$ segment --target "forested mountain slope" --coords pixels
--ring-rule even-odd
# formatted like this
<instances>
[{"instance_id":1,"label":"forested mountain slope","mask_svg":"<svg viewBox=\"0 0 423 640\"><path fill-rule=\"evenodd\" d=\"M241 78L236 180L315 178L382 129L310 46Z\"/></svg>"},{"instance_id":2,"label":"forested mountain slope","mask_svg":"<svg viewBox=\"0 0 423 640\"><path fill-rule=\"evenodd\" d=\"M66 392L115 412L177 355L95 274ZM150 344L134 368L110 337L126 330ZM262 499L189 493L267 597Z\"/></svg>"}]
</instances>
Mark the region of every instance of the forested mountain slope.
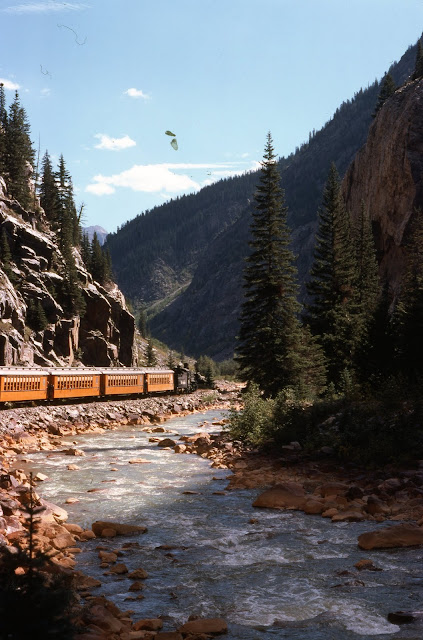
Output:
<instances>
[{"instance_id":1,"label":"forested mountain slope","mask_svg":"<svg viewBox=\"0 0 423 640\"><path fill-rule=\"evenodd\" d=\"M155 310L165 307L150 320L152 333L173 348L195 355L205 353L217 359L232 357L238 326L239 307L242 299L242 272L248 244L251 200L259 177L256 173L221 181L196 193L165 204L129 222L115 234L108 235L108 244L119 286L138 306L155 304ZM328 123L319 131L310 135L310 140L288 157L280 160L281 177L289 212L288 220L293 232L293 248L296 255L300 283L304 282L311 263L317 212L330 163L334 161L342 177L358 149L365 143L380 89L380 83L376 81L370 87L357 93L352 100L343 103ZM413 71L417 47L412 47L389 70L397 85L402 84Z\"/></svg>"}]
</instances>

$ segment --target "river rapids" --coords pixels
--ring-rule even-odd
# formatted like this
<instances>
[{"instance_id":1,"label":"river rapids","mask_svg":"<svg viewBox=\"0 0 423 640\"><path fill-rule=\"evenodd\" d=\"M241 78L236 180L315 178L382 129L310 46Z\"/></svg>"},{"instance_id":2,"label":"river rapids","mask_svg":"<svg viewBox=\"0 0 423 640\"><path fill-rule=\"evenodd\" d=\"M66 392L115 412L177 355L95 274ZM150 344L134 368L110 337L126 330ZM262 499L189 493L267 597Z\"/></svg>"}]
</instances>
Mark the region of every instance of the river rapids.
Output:
<instances>
[{"instance_id":1,"label":"river rapids","mask_svg":"<svg viewBox=\"0 0 423 640\"><path fill-rule=\"evenodd\" d=\"M104 594L124 610L132 609L134 619L163 617L165 631L185 623L189 615L226 618L229 627L228 640L314 640L403 639L416 640L422 636L412 625L397 626L389 623L386 616L391 611L420 609L423 592L423 549L364 552L357 548L357 535L376 526L372 523L332 523L326 519L293 511L258 510L250 506L260 490L241 490L223 493L227 483L228 470L211 469L209 460L193 455L184 455L160 449L140 427L127 427L119 430L75 437L76 446L85 452L85 457L71 458L59 452L39 452L29 456L28 468L45 473L50 477L39 489L42 497L68 509L70 522L89 528L96 519L147 525L149 531L144 535L84 542L76 568L102 581L102 586L95 593ZM100 544L110 550L122 550L119 562L124 562L130 571L141 566L148 572L142 600L127 601L130 578L106 574L108 570L100 567L97 548ZM169 420L164 426L175 434L191 435L201 430L218 431L211 423L222 418L222 412L210 411ZM372 559L381 572L357 571L353 565L363 557ZM141 457L149 462L129 465L129 460ZM70 505L63 503L71 496L80 501ZM69 463L77 464L79 471L66 470Z\"/></svg>"}]
</instances>

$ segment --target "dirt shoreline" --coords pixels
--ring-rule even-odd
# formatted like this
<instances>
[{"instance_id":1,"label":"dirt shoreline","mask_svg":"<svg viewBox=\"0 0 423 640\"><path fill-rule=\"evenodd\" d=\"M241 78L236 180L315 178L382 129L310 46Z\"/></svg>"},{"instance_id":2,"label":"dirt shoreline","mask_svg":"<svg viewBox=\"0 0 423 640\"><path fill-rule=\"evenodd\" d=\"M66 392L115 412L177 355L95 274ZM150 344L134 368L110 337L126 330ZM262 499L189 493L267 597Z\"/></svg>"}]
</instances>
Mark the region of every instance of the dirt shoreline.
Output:
<instances>
[{"instance_id":1,"label":"dirt shoreline","mask_svg":"<svg viewBox=\"0 0 423 640\"><path fill-rule=\"evenodd\" d=\"M186 436L166 445L179 454L194 454L209 459L212 468L228 469L233 472L225 491L240 489L264 489L253 506L282 509L297 509L311 515L329 518L334 522L367 521L371 522L395 521L410 529L412 542L422 544L416 534L423 534L423 460L413 469L397 469L390 467L375 471L367 471L351 465L341 465L324 454L313 459L303 452L297 442L285 447L280 455L272 456L249 450L240 443L231 441L228 433L209 434L204 423L204 430L190 437ZM24 518L20 509L28 500L28 477L18 465L28 452L60 448L63 437L85 433L98 433L138 424L161 438L166 435L160 425L171 417L217 408L224 409L240 405L237 386L222 383L215 392L201 391L185 396L44 407L18 408L0 412L0 544L14 546L24 540ZM64 509L48 503L37 495L37 501L45 506L37 534L38 546L51 554L57 571L73 571L75 587L81 598L78 614L79 622L84 630L74 640L162 640L207 639L207 624L198 632L193 629L161 633L161 620L133 621L130 611L123 612L104 597L92 595L100 584L77 570L75 556L79 553L78 544L96 537L94 532L66 522L67 515ZM118 575L119 559L99 549L100 561ZM127 600L143 597L135 592L145 586L134 577L134 591ZM78 450L70 447L68 455L78 456ZM114 537L117 532L112 530L106 536ZM224 628L224 620L219 628Z\"/></svg>"}]
</instances>

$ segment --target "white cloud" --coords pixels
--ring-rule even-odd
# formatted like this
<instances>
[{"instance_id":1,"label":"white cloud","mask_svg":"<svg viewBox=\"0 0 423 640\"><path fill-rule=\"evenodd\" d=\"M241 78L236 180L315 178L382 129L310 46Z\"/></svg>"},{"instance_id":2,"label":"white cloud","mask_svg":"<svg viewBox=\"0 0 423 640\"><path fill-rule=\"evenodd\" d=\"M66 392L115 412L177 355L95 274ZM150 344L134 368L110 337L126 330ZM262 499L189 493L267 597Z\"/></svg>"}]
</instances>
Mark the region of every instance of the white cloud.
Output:
<instances>
[{"instance_id":1,"label":"white cloud","mask_svg":"<svg viewBox=\"0 0 423 640\"><path fill-rule=\"evenodd\" d=\"M49 88L42 88L40 92L42 96L44 96L45 97L50 95L51 93L51 89Z\"/></svg>"},{"instance_id":2,"label":"white cloud","mask_svg":"<svg viewBox=\"0 0 423 640\"><path fill-rule=\"evenodd\" d=\"M27 13L44 13L49 12L72 11L76 11L89 7L85 4L79 3L56 2L55 0L51 0L44 2L30 2L4 8L2 11L8 13L24 14Z\"/></svg>"},{"instance_id":3,"label":"white cloud","mask_svg":"<svg viewBox=\"0 0 423 640\"><path fill-rule=\"evenodd\" d=\"M127 135L120 138L112 138L106 134L96 134L94 137L100 140L99 144L94 147L98 149L113 150L117 151L136 146L136 142Z\"/></svg>"},{"instance_id":4,"label":"white cloud","mask_svg":"<svg viewBox=\"0 0 423 640\"><path fill-rule=\"evenodd\" d=\"M159 193L164 192L170 194L178 193L191 190L198 190L201 186L187 175L177 174L171 171L168 165L164 164L156 165L135 165L129 169L117 174L110 176L96 175L93 179L94 182L86 187L87 191L100 195L113 193L115 187L125 187L137 192Z\"/></svg>"},{"instance_id":5,"label":"white cloud","mask_svg":"<svg viewBox=\"0 0 423 640\"><path fill-rule=\"evenodd\" d=\"M92 181L85 190L96 195L106 195L114 193L117 187L128 188L137 192L157 193L164 198L170 195L199 190L202 187L212 183L226 176L239 175L259 167L259 163L253 162L249 168L234 168L240 163L165 163L153 165L134 165L129 169L110 176L99 174L93 177ZM188 170L200 170L209 169L208 175L210 176L200 183L196 181L189 175L174 172Z\"/></svg>"},{"instance_id":6,"label":"white cloud","mask_svg":"<svg viewBox=\"0 0 423 640\"><path fill-rule=\"evenodd\" d=\"M4 85L4 89L7 90L18 90L20 87L20 85L11 81L6 79L0 78L0 83Z\"/></svg>"},{"instance_id":7,"label":"white cloud","mask_svg":"<svg viewBox=\"0 0 423 640\"><path fill-rule=\"evenodd\" d=\"M99 182L88 185L85 189L85 191L99 196L104 195L109 195L115 192L115 189L109 185Z\"/></svg>"},{"instance_id":8,"label":"white cloud","mask_svg":"<svg viewBox=\"0 0 423 640\"><path fill-rule=\"evenodd\" d=\"M129 88L129 89L124 92L124 93L130 97L137 98L142 98L146 100L150 99L150 96L142 91L135 88Z\"/></svg>"}]
</instances>

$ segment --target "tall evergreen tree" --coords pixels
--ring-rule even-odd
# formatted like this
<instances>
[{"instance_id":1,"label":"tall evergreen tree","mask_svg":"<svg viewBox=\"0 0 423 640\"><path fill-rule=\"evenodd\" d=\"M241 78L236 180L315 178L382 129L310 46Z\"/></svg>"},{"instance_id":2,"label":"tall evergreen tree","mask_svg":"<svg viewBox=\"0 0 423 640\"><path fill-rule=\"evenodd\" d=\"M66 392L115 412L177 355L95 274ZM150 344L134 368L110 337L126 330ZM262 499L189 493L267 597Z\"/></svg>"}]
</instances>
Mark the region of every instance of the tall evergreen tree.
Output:
<instances>
[{"instance_id":1,"label":"tall evergreen tree","mask_svg":"<svg viewBox=\"0 0 423 640\"><path fill-rule=\"evenodd\" d=\"M284 194L280 187L280 178L270 132L267 139L259 184L255 196L255 210L252 215L251 229L252 239L250 243L252 251L247 260L247 265L244 271L245 300L242 306L236 359L239 364L241 374L244 380L257 383L263 392L270 397L276 395L280 389L297 381L300 364L298 360L299 323L297 316L299 305L296 299L297 288L295 278L294 256L289 248L290 236L286 221L287 209L284 203Z\"/></svg>"},{"instance_id":2,"label":"tall evergreen tree","mask_svg":"<svg viewBox=\"0 0 423 640\"><path fill-rule=\"evenodd\" d=\"M6 162L8 182L8 188L13 197L17 199L23 207L29 207L32 203L31 191L29 182L30 176L30 167L34 160L34 153L30 137L30 131L26 113L20 104L18 92L16 92L14 101L10 106L7 120L6 137Z\"/></svg>"},{"instance_id":3,"label":"tall evergreen tree","mask_svg":"<svg viewBox=\"0 0 423 640\"><path fill-rule=\"evenodd\" d=\"M359 215L354 230L354 238L356 249L357 266L356 289L357 312L356 321L356 334L357 338L356 361L357 366L364 378L367 376L368 364L368 353L371 348L370 339L376 320L375 316L376 312L380 316L379 302L382 293L380 284L376 251L370 218L366 211L364 203L362 201Z\"/></svg>"},{"instance_id":4,"label":"tall evergreen tree","mask_svg":"<svg viewBox=\"0 0 423 640\"><path fill-rule=\"evenodd\" d=\"M384 384L385 380L397 373L397 355L396 351L398 342L395 319L390 312L392 299L387 282L381 288L373 314L369 322L367 337L367 341L360 346L358 357L358 367L362 382L377 388Z\"/></svg>"},{"instance_id":5,"label":"tall evergreen tree","mask_svg":"<svg viewBox=\"0 0 423 640\"><path fill-rule=\"evenodd\" d=\"M414 80L422 77L423 75L423 47L421 39L419 39L417 43L417 49L415 67L414 72L412 77Z\"/></svg>"},{"instance_id":6,"label":"tall evergreen tree","mask_svg":"<svg viewBox=\"0 0 423 640\"><path fill-rule=\"evenodd\" d=\"M396 87L395 83L390 73L388 71L382 80L381 89L379 93L378 98L373 116L374 118L385 102L389 97L395 93Z\"/></svg>"},{"instance_id":7,"label":"tall evergreen tree","mask_svg":"<svg viewBox=\"0 0 423 640\"><path fill-rule=\"evenodd\" d=\"M423 215L420 210L416 210L411 221L409 236L405 248L406 265L399 300L397 305L396 314L399 333L399 362L401 371L413 382L421 379L423 375Z\"/></svg>"},{"instance_id":8,"label":"tall evergreen tree","mask_svg":"<svg viewBox=\"0 0 423 640\"><path fill-rule=\"evenodd\" d=\"M60 155L58 171L55 175L57 190L57 228L58 232L60 249L64 252L71 248L74 244L74 222L76 215L76 210L73 195L73 188L71 176L66 167L63 155Z\"/></svg>"},{"instance_id":9,"label":"tall evergreen tree","mask_svg":"<svg viewBox=\"0 0 423 640\"><path fill-rule=\"evenodd\" d=\"M306 287L313 301L307 307L307 321L313 335L318 336L327 358L329 381L337 383L341 371L352 367L357 340L356 329L357 306L354 287L356 276L356 261L351 240L349 215L346 211L341 192L339 178L335 165L332 164L324 191L322 206L319 211L319 225L310 280Z\"/></svg>"},{"instance_id":10,"label":"tall evergreen tree","mask_svg":"<svg viewBox=\"0 0 423 640\"><path fill-rule=\"evenodd\" d=\"M88 236L85 232L82 236L80 250L81 248L81 256L88 270L90 270L91 258L91 244Z\"/></svg>"},{"instance_id":11,"label":"tall evergreen tree","mask_svg":"<svg viewBox=\"0 0 423 640\"><path fill-rule=\"evenodd\" d=\"M9 279L13 282L13 272L11 266L11 260L12 258L9 244L6 233L4 227L3 227L1 231L0 244L0 257L2 264L2 269Z\"/></svg>"},{"instance_id":12,"label":"tall evergreen tree","mask_svg":"<svg viewBox=\"0 0 423 640\"><path fill-rule=\"evenodd\" d=\"M145 310L141 310L140 313L138 321L138 328L140 332L141 337L145 339L148 335L147 320L147 315Z\"/></svg>"},{"instance_id":13,"label":"tall evergreen tree","mask_svg":"<svg viewBox=\"0 0 423 640\"><path fill-rule=\"evenodd\" d=\"M41 170L40 201L40 203L45 212L47 218L54 228L55 224L57 222L59 202L58 193L58 188L56 182L55 176L48 151L46 151L42 159Z\"/></svg>"},{"instance_id":14,"label":"tall evergreen tree","mask_svg":"<svg viewBox=\"0 0 423 640\"><path fill-rule=\"evenodd\" d=\"M151 338L149 338L147 343L146 354L147 366L154 366L157 364L157 360L154 347Z\"/></svg>"},{"instance_id":15,"label":"tall evergreen tree","mask_svg":"<svg viewBox=\"0 0 423 640\"><path fill-rule=\"evenodd\" d=\"M7 162L6 149L6 141L7 119L7 112L6 105L5 92L3 83L0 83L0 176L4 176L6 171Z\"/></svg>"},{"instance_id":16,"label":"tall evergreen tree","mask_svg":"<svg viewBox=\"0 0 423 640\"><path fill-rule=\"evenodd\" d=\"M90 270L94 280L100 283L100 284L104 284L105 280L105 257L96 232L94 232L92 241L91 246L91 255Z\"/></svg>"},{"instance_id":17,"label":"tall evergreen tree","mask_svg":"<svg viewBox=\"0 0 423 640\"><path fill-rule=\"evenodd\" d=\"M173 351L169 349L168 354L167 365L169 369L174 369L176 365L176 364Z\"/></svg>"}]
</instances>

